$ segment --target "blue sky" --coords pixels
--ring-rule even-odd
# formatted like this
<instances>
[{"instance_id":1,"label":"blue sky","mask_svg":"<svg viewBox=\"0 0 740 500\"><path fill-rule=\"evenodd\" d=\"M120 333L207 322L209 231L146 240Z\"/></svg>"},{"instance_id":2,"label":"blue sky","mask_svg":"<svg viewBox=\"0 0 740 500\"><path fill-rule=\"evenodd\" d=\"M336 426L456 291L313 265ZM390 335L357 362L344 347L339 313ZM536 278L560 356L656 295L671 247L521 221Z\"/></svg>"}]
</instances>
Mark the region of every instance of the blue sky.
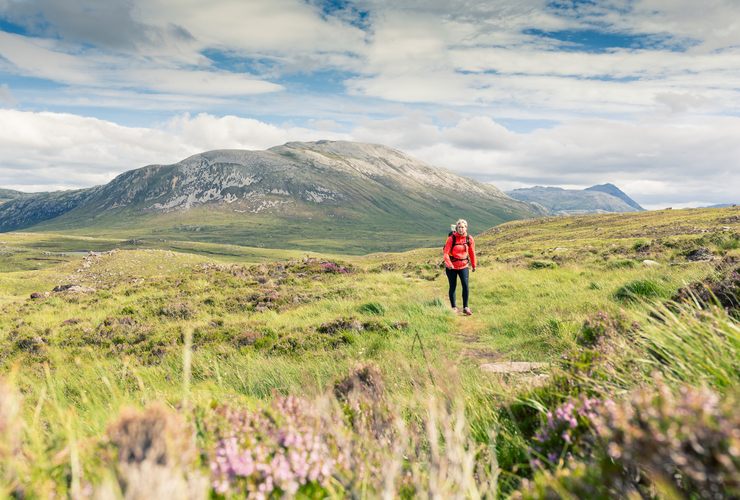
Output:
<instances>
[{"instance_id":1,"label":"blue sky","mask_svg":"<svg viewBox=\"0 0 740 500\"><path fill-rule=\"evenodd\" d=\"M155 163L173 163L198 152L221 148L265 149L292 140L338 139L383 143L432 163L508 189L544 184L578 189L611 181L649 209L740 202L740 4L735 0L609 0L604 2L567 0L410 1L232 0L0 0L0 187L31 191L77 188L104 183L123 171Z\"/></svg>"}]
</instances>

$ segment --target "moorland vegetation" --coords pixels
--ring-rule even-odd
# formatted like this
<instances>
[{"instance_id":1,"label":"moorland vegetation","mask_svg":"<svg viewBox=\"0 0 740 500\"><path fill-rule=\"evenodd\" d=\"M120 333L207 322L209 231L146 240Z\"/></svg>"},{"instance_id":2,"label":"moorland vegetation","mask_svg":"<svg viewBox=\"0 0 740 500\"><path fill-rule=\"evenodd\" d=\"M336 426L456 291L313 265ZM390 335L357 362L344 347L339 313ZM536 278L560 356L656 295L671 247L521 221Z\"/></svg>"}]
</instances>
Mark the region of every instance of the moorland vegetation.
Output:
<instances>
[{"instance_id":1,"label":"moorland vegetation","mask_svg":"<svg viewBox=\"0 0 740 500\"><path fill-rule=\"evenodd\" d=\"M0 496L7 498L521 498L737 498L740 493L740 417L736 410L740 391L740 208L731 208L545 218L510 222L476 235L480 270L471 278L473 317L454 316L448 308L440 248L352 257L274 251L210 244L147 243L43 234L7 233L0 240L3 263L0 275Z\"/></svg>"}]
</instances>

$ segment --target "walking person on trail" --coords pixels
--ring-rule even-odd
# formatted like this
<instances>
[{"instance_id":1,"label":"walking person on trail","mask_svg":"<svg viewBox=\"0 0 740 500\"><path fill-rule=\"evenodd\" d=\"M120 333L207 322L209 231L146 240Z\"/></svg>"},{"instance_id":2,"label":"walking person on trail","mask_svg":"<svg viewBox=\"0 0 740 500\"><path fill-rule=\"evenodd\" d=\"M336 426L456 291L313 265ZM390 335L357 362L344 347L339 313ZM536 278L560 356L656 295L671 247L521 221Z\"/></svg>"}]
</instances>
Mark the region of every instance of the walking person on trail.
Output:
<instances>
[{"instance_id":1,"label":"walking person on trail","mask_svg":"<svg viewBox=\"0 0 740 500\"><path fill-rule=\"evenodd\" d=\"M444 247L444 259L446 266L446 272L449 282L449 296L452 309L455 314L459 311L456 305L456 294L457 280L459 276L462 287L463 313L467 315L472 315L472 312L468 306L469 290L469 270L472 268L473 273L476 269L476 262L473 238L467 234L467 223L464 219L459 219L454 227L454 231L450 233Z\"/></svg>"}]
</instances>

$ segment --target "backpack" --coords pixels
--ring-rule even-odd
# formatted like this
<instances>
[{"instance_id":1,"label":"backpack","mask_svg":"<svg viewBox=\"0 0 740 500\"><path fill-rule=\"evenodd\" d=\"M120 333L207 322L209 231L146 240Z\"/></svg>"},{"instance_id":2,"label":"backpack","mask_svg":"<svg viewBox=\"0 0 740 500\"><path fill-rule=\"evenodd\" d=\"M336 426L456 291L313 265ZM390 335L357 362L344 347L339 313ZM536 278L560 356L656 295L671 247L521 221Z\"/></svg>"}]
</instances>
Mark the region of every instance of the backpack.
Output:
<instances>
[{"instance_id":1,"label":"backpack","mask_svg":"<svg viewBox=\"0 0 740 500\"><path fill-rule=\"evenodd\" d=\"M458 259L452 256L452 249L457 245L470 247L470 234L466 235L465 243L457 243L456 231L450 231L448 234L448 239L451 235L453 239L452 244L450 251L451 252L449 256L452 262L461 261L470 261L469 255L464 259ZM446 247L446 242L445 245Z\"/></svg>"}]
</instances>

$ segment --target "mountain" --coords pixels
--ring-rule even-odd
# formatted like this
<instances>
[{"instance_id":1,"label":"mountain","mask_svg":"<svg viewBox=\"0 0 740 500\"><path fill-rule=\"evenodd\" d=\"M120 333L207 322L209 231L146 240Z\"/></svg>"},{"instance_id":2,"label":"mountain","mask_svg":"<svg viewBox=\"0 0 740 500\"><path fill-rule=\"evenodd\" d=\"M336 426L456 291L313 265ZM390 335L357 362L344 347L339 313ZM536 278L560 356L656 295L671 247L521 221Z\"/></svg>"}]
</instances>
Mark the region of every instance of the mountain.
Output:
<instances>
[{"instance_id":1,"label":"mountain","mask_svg":"<svg viewBox=\"0 0 740 500\"><path fill-rule=\"evenodd\" d=\"M603 192L615 197L619 198L637 211L644 211L646 210L628 196L616 186L610 183L600 185L596 185L585 189L585 191L590 191Z\"/></svg>"},{"instance_id":2,"label":"mountain","mask_svg":"<svg viewBox=\"0 0 740 500\"><path fill-rule=\"evenodd\" d=\"M626 212L643 211L645 210L615 186L611 184L598 185L582 190L569 190L557 187L550 187L536 186L532 188L525 188L508 191L504 194L516 199L532 203L537 203L546 208L563 215L589 214L616 212Z\"/></svg>"},{"instance_id":3,"label":"mountain","mask_svg":"<svg viewBox=\"0 0 740 500\"><path fill-rule=\"evenodd\" d=\"M719 204L703 207L698 207L701 208L721 208L732 207L737 206L737 204L733 204L728 203L724 204Z\"/></svg>"},{"instance_id":4,"label":"mountain","mask_svg":"<svg viewBox=\"0 0 740 500\"><path fill-rule=\"evenodd\" d=\"M471 232L481 231L510 220L536 217L548 214L542 207L513 199L494 187L434 166L386 146L342 141L292 142L263 151L219 150L198 154L172 165L152 165L123 173L106 185L70 193L61 207L62 194L44 193L9 201L0 206L0 230L20 229L117 238L191 240L274 248L317 250L329 252L358 254L379 251L397 251L442 244L450 224L461 218L467 218Z\"/></svg>"},{"instance_id":5,"label":"mountain","mask_svg":"<svg viewBox=\"0 0 740 500\"><path fill-rule=\"evenodd\" d=\"M18 191L7 189L0 189L0 203L4 203L4 202L24 196L26 193Z\"/></svg>"},{"instance_id":6,"label":"mountain","mask_svg":"<svg viewBox=\"0 0 740 500\"><path fill-rule=\"evenodd\" d=\"M28 194L24 193L0 204L0 232L6 232L31 227L41 222L58 217L74 209L90 199L100 192L101 187L85 189Z\"/></svg>"}]
</instances>

